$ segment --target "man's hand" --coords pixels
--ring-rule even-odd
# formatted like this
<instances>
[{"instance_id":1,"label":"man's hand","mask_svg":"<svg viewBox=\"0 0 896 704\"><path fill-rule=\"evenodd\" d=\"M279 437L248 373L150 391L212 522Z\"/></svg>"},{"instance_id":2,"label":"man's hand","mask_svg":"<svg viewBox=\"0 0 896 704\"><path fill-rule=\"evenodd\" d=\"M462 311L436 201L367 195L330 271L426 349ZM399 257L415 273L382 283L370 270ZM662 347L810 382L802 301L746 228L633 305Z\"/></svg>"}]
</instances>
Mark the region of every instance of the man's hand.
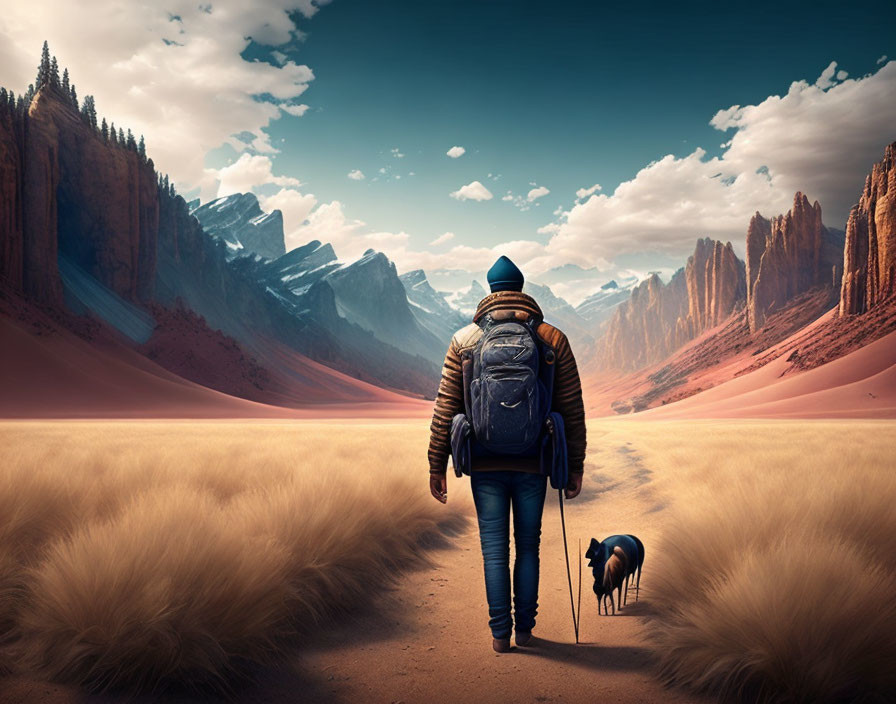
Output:
<instances>
[{"instance_id":1,"label":"man's hand","mask_svg":"<svg viewBox=\"0 0 896 704\"><path fill-rule=\"evenodd\" d=\"M446 474L430 474L430 489L433 496L439 501L444 504L447 502L447 481Z\"/></svg>"},{"instance_id":2,"label":"man's hand","mask_svg":"<svg viewBox=\"0 0 896 704\"><path fill-rule=\"evenodd\" d=\"M581 493L583 478L583 474L571 474L566 488L564 494L566 499L573 499Z\"/></svg>"}]
</instances>

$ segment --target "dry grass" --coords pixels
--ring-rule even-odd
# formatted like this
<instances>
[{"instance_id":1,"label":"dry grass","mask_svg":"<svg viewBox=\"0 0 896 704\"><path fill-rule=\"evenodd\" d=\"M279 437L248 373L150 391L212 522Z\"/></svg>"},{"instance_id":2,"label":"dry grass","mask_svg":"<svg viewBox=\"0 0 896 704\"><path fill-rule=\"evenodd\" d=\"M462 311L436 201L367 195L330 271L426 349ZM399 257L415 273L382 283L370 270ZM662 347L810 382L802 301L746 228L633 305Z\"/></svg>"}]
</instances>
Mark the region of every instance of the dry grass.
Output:
<instances>
[{"instance_id":1,"label":"dry grass","mask_svg":"<svg viewBox=\"0 0 896 704\"><path fill-rule=\"evenodd\" d=\"M461 525L469 508L458 496L446 509L428 496L424 432L409 424L333 425L258 423L93 422L89 423L7 423L0 425L0 633L5 634L0 664L6 668L92 688L121 687L144 690L170 681L223 683L235 662L272 660L299 636L340 612L355 608L391 580L397 569L423 559L422 546Z\"/></svg>"},{"instance_id":2,"label":"dry grass","mask_svg":"<svg viewBox=\"0 0 896 704\"><path fill-rule=\"evenodd\" d=\"M861 422L808 423L764 422L645 423L627 428L648 449L647 462L655 470L656 488L672 499L672 514L665 522L650 570L650 599L656 611L649 628L664 679L700 690L749 701L818 702L896 700L896 478L893 465L896 443L894 424Z\"/></svg>"}]
</instances>

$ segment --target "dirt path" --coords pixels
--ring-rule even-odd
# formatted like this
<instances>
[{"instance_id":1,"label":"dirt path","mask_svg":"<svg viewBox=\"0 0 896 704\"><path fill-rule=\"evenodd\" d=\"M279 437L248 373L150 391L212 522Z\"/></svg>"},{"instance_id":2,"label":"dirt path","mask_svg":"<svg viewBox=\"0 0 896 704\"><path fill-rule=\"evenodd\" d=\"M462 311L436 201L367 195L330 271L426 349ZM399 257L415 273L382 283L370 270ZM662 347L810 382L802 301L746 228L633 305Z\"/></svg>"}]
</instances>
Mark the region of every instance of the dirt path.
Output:
<instances>
[{"instance_id":1,"label":"dirt path","mask_svg":"<svg viewBox=\"0 0 896 704\"><path fill-rule=\"evenodd\" d=\"M581 644L574 644L557 494L549 491L543 524L542 569L536 645L499 655L492 650L476 524L451 547L434 554L435 566L411 573L383 600L378 613L328 635L325 642L313 644L295 663L300 682L270 682L262 700L281 701L291 687L299 687L308 701L405 703L468 702L691 702L706 701L664 688L651 676L649 655L644 644L641 618L650 605L650 547L655 543L664 512L662 500L651 485L651 472L632 443L601 444L599 433L593 433L588 462L586 486L579 498L566 504L567 529L570 542L574 587L576 582L578 539L585 550L590 538L623 532L637 533L645 542L647 558L639 603L631 603L616 617L598 616L591 572L583 560ZM449 481L449 499L469 490L467 479Z\"/></svg>"}]
</instances>

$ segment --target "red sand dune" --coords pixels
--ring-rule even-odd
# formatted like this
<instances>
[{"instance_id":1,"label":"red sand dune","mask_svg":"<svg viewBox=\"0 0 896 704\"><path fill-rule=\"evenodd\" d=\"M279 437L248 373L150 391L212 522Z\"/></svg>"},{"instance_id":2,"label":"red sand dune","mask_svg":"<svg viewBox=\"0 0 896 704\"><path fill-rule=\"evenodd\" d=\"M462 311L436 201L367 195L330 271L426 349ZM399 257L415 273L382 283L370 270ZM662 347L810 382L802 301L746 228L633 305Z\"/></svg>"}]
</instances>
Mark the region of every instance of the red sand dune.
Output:
<instances>
[{"instance_id":1,"label":"red sand dune","mask_svg":"<svg viewBox=\"0 0 896 704\"><path fill-rule=\"evenodd\" d=\"M833 418L837 417L896 418L896 331L846 355L809 371L783 374L791 369L787 350L773 361L757 370L675 403L646 411L638 415L648 419L714 417L765 418Z\"/></svg>"},{"instance_id":2,"label":"red sand dune","mask_svg":"<svg viewBox=\"0 0 896 704\"><path fill-rule=\"evenodd\" d=\"M295 354L290 361L295 373L283 390L283 399L296 407L288 408L237 398L188 381L166 370L127 346L111 340L89 342L45 319L39 326L4 317L0 321L0 416L8 418L134 418L222 418L409 417L424 416L431 411L431 403L403 396L349 377ZM322 394L322 386L332 395ZM303 373L309 383L302 384Z\"/></svg>"}]
</instances>

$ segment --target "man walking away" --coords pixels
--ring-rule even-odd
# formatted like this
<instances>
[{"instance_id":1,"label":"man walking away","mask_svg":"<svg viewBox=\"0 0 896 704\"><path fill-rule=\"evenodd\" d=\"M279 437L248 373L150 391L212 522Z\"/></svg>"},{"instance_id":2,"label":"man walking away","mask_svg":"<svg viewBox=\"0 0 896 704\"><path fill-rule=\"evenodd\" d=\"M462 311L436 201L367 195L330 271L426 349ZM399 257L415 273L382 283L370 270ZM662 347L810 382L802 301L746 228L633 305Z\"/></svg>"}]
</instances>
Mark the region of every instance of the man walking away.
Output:
<instances>
[{"instance_id":1,"label":"man walking away","mask_svg":"<svg viewBox=\"0 0 896 704\"><path fill-rule=\"evenodd\" d=\"M514 626L516 644L523 647L529 643L537 611L541 522L546 492L547 476L541 472L538 453L519 454L482 451L473 453L470 469L471 487L478 518L493 646L498 653L510 650L510 636ZM444 504L447 500L446 468L451 448L451 430L454 417L464 412L472 389L465 387L463 365L467 365L467 384L478 365L471 363L486 329L500 321L522 321L534 331L539 346L544 350L543 363L553 365L553 389L550 395L550 411L558 412L564 421L567 449L569 477L564 496L571 500L581 491L586 443L585 415L577 366L568 341L563 332L544 322L541 309L532 297L522 292L524 280L522 272L507 257L501 256L487 273L491 293L479 303L472 322L453 336L446 355L432 421L429 449L430 486L433 496ZM512 578L513 612L511 616L511 579L509 567L509 520L512 507L516 555ZM503 408L513 409L519 399L498 399Z\"/></svg>"}]
</instances>

